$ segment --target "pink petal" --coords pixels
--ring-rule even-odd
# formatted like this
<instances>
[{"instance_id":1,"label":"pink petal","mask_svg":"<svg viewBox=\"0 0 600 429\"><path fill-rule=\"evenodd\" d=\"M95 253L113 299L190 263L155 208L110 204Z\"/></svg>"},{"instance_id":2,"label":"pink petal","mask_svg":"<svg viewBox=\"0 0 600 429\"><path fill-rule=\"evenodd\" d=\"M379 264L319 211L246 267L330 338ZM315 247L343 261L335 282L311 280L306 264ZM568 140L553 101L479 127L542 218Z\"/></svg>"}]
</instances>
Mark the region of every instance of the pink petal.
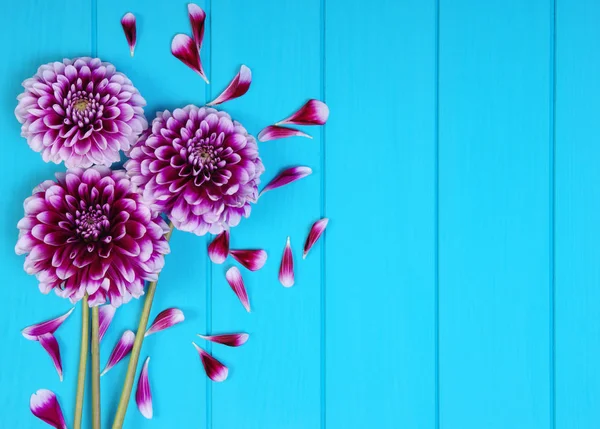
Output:
<instances>
[{"instance_id":1,"label":"pink petal","mask_svg":"<svg viewBox=\"0 0 600 429\"><path fill-rule=\"evenodd\" d=\"M259 133L258 138L259 141L262 142L297 136L311 139L313 137L299 130L275 125L272 125L265 128Z\"/></svg>"},{"instance_id":2,"label":"pink petal","mask_svg":"<svg viewBox=\"0 0 600 429\"><path fill-rule=\"evenodd\" d=\"M59 376L60 381L63 382L63 374L61 358L59 346L57 341L55 337L52 333L47 333L38 337L38 341L47 352L51 358L53 362Z\"/></svg>"},{"instance_id":3,"label":"pink petal","mask_svg":"<svg viewBox=\"0 0 600 429\"><path fill-rule=\"evenodd\" d=\"M21 331L24 337L29 340L37 340L37 337L49 333L54 333L69 316L75 308L72 308L66 313L54 319L43 322L29 326L25 328Z\"/></svg>"},{"instance_id":4,"label":"pink petal","mask_svg":"<svg viewBox=\"0 0 600 429\"><path fill-rule=\"evenodd\" d=\"M152 400L152 396L149 382L148 373L148 366L150 358L148 356L139 375L136 393L136 402L139 410L142 415L147 419L152 419L153 413Z\"/></svg>"},{"instance_id":5,"label":"pink petal","mask_svg":"<svg viewBox=\"0 0 600 429\"><path fill-rule=\"evenodd\" d=\"M134 54L134 50L136 45L136 18L132 13L128 12L122 17L121 22L130 50L130 54L133 58Z\"/></svg>"},{"instance_id":6,"label":"pink petal","mask_svg":"<svg viewBox=\"0 0 600 429\"><path fill-rule=\"evenodd\" d=\"M146 331L145 336L146 337L154 333L164 330L184 321L185 319L183 312L179 309L175 308L171 308L164 310L157 315L149 329Z\"/></svg>"},{"instance_id":7,"label":"pink petal","mask_svg":"<svg viewBox=\"0 0 600 429\"><path fill-rule=\"evenodd\" d=\"M195 347L199 354L206 373L208 377L212 380L216 382L221 382L227 379L228 373L228 368L201 348L192 342L193 346Z\"/></svg>"},{"instance_id":8,"label":"pink petal","mask_svg":"<svg viewBox=\"0 0 600 429\"><path fill-rule=\"evenodd\" d=\"M241 264L248 269L252 271L256 271L263 267L267 259L267 252L263 250L257 249L241 250L237 250L231 249L230 253L233 258Z\"/></svg>"},{"instance_id":9,"label":"pink petal","mask_svg":"<svg viewBox=\"0 0 600 429\"><path fill-rule=\"evenodd\" d=\"M304 246L303 259L305 259L309 251L315 243L320 237L324 231L328 223L328 218L324 218L315 222L312 226Z\"/></svg>"},{"instance_id":10,"label":"pink petal","mask_svg":"<svg viewBox=\"0 0 600 429\"><path fill-rule=\"evenodd\" d=\"M193 39L184 34L178 34L172 39L171 50L172 54L181 61L201 76L208 85L209 82L203 70L198 49Z\"/></svg>"},{"instance_id":11,"label":"pink petal","mask_svg":"<svg viewBox=\"0 0 600 429\"><path fill-rule=\"evenodd\" d=\"M196 43L198 51L200 51L204 35L204 27L206 15L202 8L197 5L193 3L188 3L188 13L192 30L193 39Z\"/></svg>"},{"instance_id":12,"label":"pink petal","mask_svg":"<svg viewBox=\"0 0 600 429\"><path fill-rule=\"evenodd\" d=\"M99 341L101 341L111 323L116 311L116 307L109 304L99 307Z\"/></svg>"},{"instance_id":13,"label":"pink petal","mask_svg":"<svg viewBox=\"0 0 600 429\"><path fill-rule=\"evenodd\" d=\"M292 124L301 125L322 125L326 123L329 115L329 110L326 104L321 101L314 99L312 99L305 103L302 107L289 117L277 123L276 125Z\"/></svg>"},{"instance_id":14,"label":"pink petal","mask_svg":"<svg viewBox=\"0 0 600 429\"><path fill-rule=\"evenodd\" d=\"M241 302L247 311L250 312L250 305L249 301L244 284L240 271L237 267L231 267L226 273L226 279L230 286Z\"/></svg>"},{"instance_id":15,"label":"pink petal","mask_svg":"<svg viewBox=\"0 0 600 429\"><path fill-rule=\"evenodd\" d=\"M232 347L238 347L246 343L250 335L246 333L236 333L234 334L228 334L209 336L202 335L198 334L199 337L205 340L221 344Z\"/></svg>"},{"instance_id":16,"label":"pink petal","mask_svg":"<svg viewBox=\"0 0 600 429\"><path fill-rule=\"evenodd\" d=\"M247 92L250 87L252 78L251 71L246 65L242 65L238 73L229 84L225 90L214 100L207 104L209 106L217 105L242 96Z\"/></svg>"},{"instance_id":17,"label":"pink petal","mask_svg":"<svg viewBox=\"0 0 600 429\"><path fill-rule=\"evenodd\" d=\"M298 166L289 168L281 172L273 179L267 184L265 188L261 191L259 196L270 190L275 189L293 182L312 174L312 169L308 167L302 166Z\"/></svg>"},{"instance_id":18,"label":"pink petal","mask_svg":"<svg viewBox=\"0 0 600 429\"><path fill-rule=\"evenodd\" d=\"M288 237L282 258L280 266L279 275L279 280L281 284L285 287L290 287L294 285L294 265L292 251L290 241L290 237Z\"/></svg>"},{"instance_id":19,"label":"pink petal","mask_svg":"<svg viewBox=\"0 0 600 429\"><path fill-rule=\"evenodd\" d=\"M135 339L135 333L130 330L126 330L122 336L113 349L110 356L108 361L104 369L101 374L101 376L105 374L114 366L118 363L131 352Z\"/></svg>"},{"instance_id":20,"label":"pink petal","mask_svg":"<svg viewBox=\"0 0 600 429\"><path fill-rule=\"evenodd\" d=\"M57 429L67 429L67 426L59 404L55 394L51 391L46 389L40 389L34 395L33 393L30 399L30 410L34 415L43 421Z\"/></svg>"},{"instance_id":21,"label":"pink petal","mask_svg":"<svg viewBox=\"0 0 600 429\"><path fill-rule=\"evenodd\" d=\"M228 230L225 230L216 237L215 238L208 247L208 254L212 262L218 264L222 264L226 259L229 253L229 240L230 238Z\"/></svg>"}]
</instances>

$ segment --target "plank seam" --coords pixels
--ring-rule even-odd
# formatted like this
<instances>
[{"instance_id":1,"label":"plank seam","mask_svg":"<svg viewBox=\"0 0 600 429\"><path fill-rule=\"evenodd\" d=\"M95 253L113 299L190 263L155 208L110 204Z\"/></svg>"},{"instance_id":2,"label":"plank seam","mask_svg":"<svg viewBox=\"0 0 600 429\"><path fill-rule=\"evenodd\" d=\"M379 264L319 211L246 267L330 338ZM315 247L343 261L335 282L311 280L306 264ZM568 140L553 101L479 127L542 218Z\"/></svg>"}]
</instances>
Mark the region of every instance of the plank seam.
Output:
<instances>
[{"instance_id":1,"label":"plank seam","mask_svg":"<svg viewBox=\"0 0 600 429\"><path fill-rule=\"evenodd\" d=\"M436 429L440 429L440 393L439 382L440 378L439 359L439 329L440 325L439 320L439 309L440 305L439 300L439 139L440 135L439 130L439 80L440 34L440 0L435 0L435 80L434 84L435 88L435 118L434 145L435 149L434 184L434 245L435 249L434 260L434 293L435 295L434 310L435 362L435 419L434 423Z\"/></svg>"},{"instance_id":2,"label":"plank seam","mask_svg":"<svg viewBox=\"0 0 600 429\"><path fill-rule=\"evenodd\" d=\"M91 0L91 57L98 57L97 36L97 0Z\"/></svg>"},{"instance_id":3,"label":"plank seam","mask_svg":"<svg viewBox=\"0 0 600 429\"><path fill-rule=\"evenodd\" d=\"M321 429L326 429L326 233L322 238L322 247L320 264L321 266L320 287L321 291L320 302L321 323L320 330L320 347L321 351L320 362L320 396L321 420L320 425ZM320 48L321 60L321 82L320 95L323 102L326 102L326 0L321 0L321 44ZM320 218L326 217L326 124L321 128L320 135L320 155L321 184Z\"/></svg>"}]
</instances>

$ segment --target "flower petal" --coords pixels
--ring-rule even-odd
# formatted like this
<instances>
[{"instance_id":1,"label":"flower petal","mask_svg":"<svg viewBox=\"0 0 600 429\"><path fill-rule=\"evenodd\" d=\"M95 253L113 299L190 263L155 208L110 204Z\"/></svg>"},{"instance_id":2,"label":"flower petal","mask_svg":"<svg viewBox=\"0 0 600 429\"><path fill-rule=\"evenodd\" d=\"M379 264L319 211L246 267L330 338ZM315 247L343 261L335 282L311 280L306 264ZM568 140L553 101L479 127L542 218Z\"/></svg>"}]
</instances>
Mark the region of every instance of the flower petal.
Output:
<instances>
[{"instance_id":1,"label":"flower petal","mask_svg":"<svg viewBox=\"0 0 600 429\"><path fill-rule=\"evenodd\" d=\"M250 335L246 333L236 333L234 334L224 334L220 335L208 336L198 334L198 338L199 337L205 340L221 344L232 347L238 347L246 343Z\"/></svg>"},{"instance_id":2,"label":"flower petal","mask_svg":"<svg viewBox=\"0 0 600 429\"><path fill-rule=\"evenodd\" d=\"M49 333L54 333L63 322L67 319L74 309L73 307L66 313L54 319L43 322L29 326L25 328L21 331L24 337L29 340L37 340L37 337Z\"/></svg>"},{"instance_id":3,"label":"flower petal","mask_svg":"<svg viewBox=\"0 0 600 429\"><path fill-rule=\"evenodd\" d=\"M275 189L293 182L312 174L312 169L308 167L302 166L298 166L289 168L281 172L264 187L259 196L270 190Z\"/></svg>"},{"instance_id":4,"label":"flower petal","mask_svg":"<svg viewBox=\"0 0 600 429\"><path fill-rule=\"evenodd\" d=\"M184 34L178 34L172 39L171 50L172 54L181 61L201 76L208 85L209 82L203 70L197 46L193 39Z\"/></svg>"},{"instance_id":5,"label":"flower petal","mask_svg":"<svg viewBox=\"0 0 600 429\"><path fill-rule=\"evenodd\" d=\"M196 43L198 51L200 51L204 35L205 23L206 14L201 7L193 3L188 3L188 13L192 30L193 39Z\"/></svg>"},{"instance_id":6,"label":"flower petal","mask_svg":"<svg viewBox=\"0 0 600 429\"><path fill-rule=\"evenodd\" d=\"M108 361L104 369L101 374L101 376L105 374L114 366L118 363L126 356L131 352L135 339L135 333L130 330L126 330L122 336L113 349L110 356Z\"/></svg>"},{"instance_id":7,"label":"flower petal","mask_svg":"<svg viewBox=\"0 0 600 429\"><path fill-rule=\"evenodd\" d=\"M288 237L286 245L283 254L280 266L279 275L279 280L281 284L285 287L290 287L294 285L294 265L292 251L290 241L290 237Z\"/></svg>"},{"instance_id":8,"label":"flower petal","mask_svg":"<svg viewBox=\"0 0 600 429\"><path fill-rule=\"evenodd\" d=\"M225 90L216 98L206 105L210 106L217 105L242 96L247 92L250 87L252 78L251 70L246 65L242 65L238 73L229 84Z\"/></svg>"},{"instance_id":9,"label":"flower petal","mask_svg":"<svg viewBox=\"0 0 600 429\"><path fill-rule=\"evenodd\" d=\"M184 321L185 319L183 312L179 309L175 308L169 308L164 310L157 315L152 324L145 333L145 337L157 332L164 330Z\"/></svg>"},{"instance_id":10,"label":"flower petal","mask_svg":"<svg viewBox=\"0 0 600 429\"><path fill-rule=\"evenodd\" d=\"M315 99L311 99L293 114L289 117L275 124L278 125L291 124L302 125L322 125L326 123L329 115L329 109L325 103Z\"/></svg>"},{"instance_id":11,"label":"flower petal","mask_svg":"<svg viewBox=\"0 0 600 429\"><path fill-rule=\"evenodd\" d=\"M247 311L250 312L250 305L249 301L241 274L237 267L231 267L226 273L226 279L232 289L239 299Z\"/></svg>"},{"instance_id":12,"label":"flower petal","mask_svg":"<svg viewBox=\"0 0 600 429\"><path fill-rule=\"evenodd\" d=\"M258 135L258 141L263 142L297 136L311 139L313 137L299 130L291 128L283 127L275 125L271 125L263 129Z\"/></svg>"},{"instance_id":13,"label":"flower petal","mask_svg":"<svg viewBox=\"0 0 600 429\"><path fill-rule=\"evenodd\" d=\"M34 395L33 393L30 399L30 410L34 415L43 421L57 429L67 429L63 414L55 394L51 391L46 389L40 389Z\"/></svg>"},{"instance_id":14,"label":"flower petal","mask_svg":"<svg viewBox=\"0 0 600 429\"><path fill-rule=\"evenodd\" d=\"M267 259L267 252L263 250L258 249L242 250L237 250L231 249L230 253L233 258L241 264L248 269L252 271L256 271L263 267Z\"/></svg>"},{"instance_id":15,"label":"flower petal","mask_svg":"<svg viewBox=\"0 0 600 429\"><path fill-rule=\"evenodd\" d=\"M229 232L227 229L215 237L208 247L208 254L212 262L218 264L222 264L226 259L229 253Z\"/></svg>"},{"instance_id":16,"label":"flower petal","mask_svg":"<svg viewBox=\"0 0 600 429\"><path fill-rule=\"evenodd\" d=\"M303 259L305 259L308 253L311 248L320 237L324 231L328 223L328 218L324 218L317 221L313 224L305 242L303 254Z\"/></svg>"},{"instance_id":17,"label":"flower petal","mask_svg":"<svg viewBox=\"0 0 600 429\"><path fill-rule=\"evenodd\" d=\"M152 400L152 396L149 382L148 371L148 366L150 358L149 356L145 361L139 376L136 393L136 402L139 410L142 415L147 419L152 419L153 413Z\"/></svg>"},{"instance_id":18,"label":"flower petal","mask_svg":"<svg viewBox=\"0 0 600 429\"><path fill-rule=\"evenodd\" d=\"M193 346L195 347L199 354L206 373L208 377L212 380L216 382L221 382L227 379L228 373L228 368L201 348L192 342Z\"/></svg>"},{"instance_id":19,"label":"flower petal","mask_svg":"<svg viewBox=\"0 0 600 429\"><path fill-rule=\"evenodd\" d=\"M111 323L116 311L116 307L109 304L99 307L99 341L101 341Z\"/></svg>"},{"instance_id":20,"label":"flower petal","mask_svg":"<svg viewBox=\"0 0 600 429\"><path fill-rule=\"evenodd\" d=\"M128 12L122 17L121 22L130 50L131 57L135 56L134 55L134 51L136 44L136 19L132 12Z\"/></svg>"},{"instance_id":21,"label":"flower petal","mask_svg":"<svg viewBox=\"0 0 600 429\"><path fill-rule=\"evenodd\" d=\"M57 341L55 337L52 333L47 333L38 337L38 341L47 352L51 358L53 362L59 376L60 381L63 382L63 374L61 358L59 346Z\"/></svg>"}]
</instances>

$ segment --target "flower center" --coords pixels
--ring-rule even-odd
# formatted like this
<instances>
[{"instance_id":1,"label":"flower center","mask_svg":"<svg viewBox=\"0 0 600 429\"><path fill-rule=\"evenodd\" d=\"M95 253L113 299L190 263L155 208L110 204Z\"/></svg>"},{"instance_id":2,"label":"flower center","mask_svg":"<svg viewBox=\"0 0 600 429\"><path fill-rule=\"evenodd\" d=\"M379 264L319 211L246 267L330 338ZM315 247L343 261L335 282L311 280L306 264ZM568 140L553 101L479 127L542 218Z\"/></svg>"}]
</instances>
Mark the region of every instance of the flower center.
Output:
<instances>
[{"instance_id":1,"label":"flower center","mask_svg":"<svg viewBox=\"0 0 600 429\"><path fill-rule=\"evenodd\" d=\"M100 97L82 90L76 90L73 86L66 96L66 114L63 122L67 125L74 125L86 130L98 119L102 117L104 107L100 101Z\"/></svg>"},{"instance_id":2,"label":"flower center","mask_svg":"<svg viewBox=\"0 0 600 429\"><path fill-rule=\"evenodd\" d=\"M89 101L85 99L81 99L77 101L76 101L73 106L76 111L81 112L85 111L86 110L88 105L89 105Z\"/></svg>"},{"instance_id":3,"label":"flower center","mask_svg":"<svg viewBox=\"0 0 600 429\"><path fill-rule=\"evenodd\" d=\"M81 211L78 210L75 214L75 220L76 232L78 236L87 242L94 242L98 241L103 232L107 231L110 227L110 223L107 216L102 208L98 203L97 205L86 208Z\"/></svg>"},{"instance_id":4,"label":"flower center","mask_svg":"<svg viewBox=\"0 0 600 429\"><path fill-rule=\"evenodd\" d=\"M209 176L211 172L215 170L220 160L219 156L220 152L220 148L215 148L214 144L216 137L214 132L210 137L204 138L193 138L188 141L186 146L188 162L193 166L193 171L196 176L203 172L205 176Z\"/></svg>"}]
</instances>

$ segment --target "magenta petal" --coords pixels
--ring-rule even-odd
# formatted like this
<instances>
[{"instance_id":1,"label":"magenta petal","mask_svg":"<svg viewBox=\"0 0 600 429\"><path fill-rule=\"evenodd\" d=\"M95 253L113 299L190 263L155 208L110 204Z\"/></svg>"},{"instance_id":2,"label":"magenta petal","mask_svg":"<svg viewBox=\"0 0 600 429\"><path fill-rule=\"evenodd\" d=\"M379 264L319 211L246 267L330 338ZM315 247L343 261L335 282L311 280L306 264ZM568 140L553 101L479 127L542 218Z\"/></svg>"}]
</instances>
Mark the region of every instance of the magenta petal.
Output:
<instances>
[{"instance_id":1,"label":"magenta petal","mask_svg":"<svg viewBox=\"0 0 600 429\"><path fill-rule=\"evenodd\" d=\"M250 335L246 333L236 333L234 334L224 334L220 335L208 336L198 334L199 337L205 340L221 344L232 347L238 347L246 343Z\"/></svg>"},{"instance_id":2,"label":"magenta petal","mask_svg":"<svg viewBox=\"0 0 600 429\"><path fill-rule=\"evenodd\" d=\"M237 250L231 249L230 253L232 257L246 268L252 271L256 271L263 267L267 259L267 252L263 250L258 249L242 250Z\"/></svg>"},{"instance_id":3,"label":"magenta petal","mask_svg":"<svg viewBox=\"0 0 600 429\"><path fill-rule=\"evenodd\" d=\"M164 310L157 315L149 329L146 331L145 336L148 336L154 333L164 330L184 321L185 319L183 312L179 309L175 308L171 308Z\"/></svg>"},{"instance_id":4,"label":"magenta petal","mask_svg":"<svg viewBox=\"0 0 600 429\"><path fill-rule=\"evenodd\" d=\"M290 287L294 285L294 265L292 251L290 241L290 237L288 237L282 258L280 266L279 275L279 280L281 284L285 287Z\"/></svg>"},{"instance_id":5,"label":"magenta petal","mask_svg":"<svg viewBox=\"0 0 600 429\"><path fill-rule=\"evenodd\" d=\"M150 358L148 356L139 375L136 393L136 402L139 410L142 415L147 419L152 419L153 413L152 400L152 396L149 382L148 371L148 366Z\"/></svg>"},{"instance_id":6,"label":"magenta petal","mask_svg":"<svg viewBox=\"0 0 600 429\"><path fill-rule=\"evenodd\" d=\"M101 376L105 374L114 366L119 362L126 356L131 352L135 339L135 333L130 330L126 330L122 336L113 349L110 356L108 361L103 371L102 370Z\"/></svg>"},{"instance_id":7,"label":"magenta petal","mask_svg":"<svg viewBox=\"0 0 600 429\"><path fill-rule=\"evenodd\" d=\"M192 342L193 346L195 347L199 354L206 373L208 377L212 380L216 382L221 382L227 379L228 373L228 368L201 348Z\"/></svg>"},{"instance_id":8,"label":"magenta petal","mask_svg":"<svg viewBox=\"0 0 600 429\"><path fill-rule=\"evenodd\" d=\"M51 358L53 362L59 376L60 381L63 382L63 374L61 358L59 346L57 341L55 337L52 333L48 333L38 337L38 341L47 352Z\"/></svg>"},{"instance_id":9,"label":"magenta petal","mask_svg":"<svg viewBox=\"0 0 600 429\"><path fill-rule=\"evenodd\" d=\"M67 429L63 414L55 394L51 391L46 389L40 389L34 395L33 393L30 399L30 409L33 414L40 419L53 427L57 429Z\"/></svg>"},{"instance_id":10,"label":"magenta petal","mask_svg":"<svg viewBox=\"0 0 600 429\"><path fill-rule=\"evenodd\" d=\"M222 264L226 259L229 253L229 232L227 229L215 237L208 247L208 254L212 262L218 264Z\"/></svg>"},{"instance_id":11,"label":"magenta petal","mask_svg":"<svg viewBox=\"0 0 600 429\"><path fill-rule=\"evenodd\" d=\"M244 284L243 279L239 270L237 267L231 267L226 273L226 279L234 292L247 311L250 312L250 305L246 290Z\"/></svg>"},{"instance_id":12,"label":"magenta petal","mask_svg":"<svg viewBox=\"0 0 600 429\"><path fill-rule=\"evenodd\" d=\"M328 218L324 218L317 221L313 224L305 242L303 254L303 259L305 259L309 251L315 243L320 237L324 231L328 223Z\"/></svg>"},{"instance_id":13,"label":"magenta petal","mask_svg":"<svg viewBox=\"0 0 600 429\"><path fill-rule=\"evenodd\" d=\"M250 87L252 78L251 71L246 65L242 65L238 73L229 84L225 90L214 100L207 104L209 106L217 105L244 95Z\"/></svg>"},{"instance_id":14,"label":"magenta petal","mask_svg":"<svg viewBox=\"0 0 600 429\"><path fill-rule=\"evenodd\" d=\"M263 129L258 135L258 140L263 142L285 138L297 136L312 139L311 136L299 130L275 125L271 125Z\"/></svg>"},{"instance_id":15,"label":"magenta petal","mask_svg":"<svg viewBox=\"0 0 600 429\"><path fill-rule=\"evenodd\" d=\"M275 189L293 182L303 178L311 174L313 169L303 166L298 166L289 168L281 172L273 179L266 185L260 193L261 195L270 190Z\"/></svg>"},{"instance_id":16,"label":"magenta petal","mask_svg":"<svg viewBox=\"0 0 600 429\"><path fill-rule=\"evenodd\" d=\"M125 14L121 20L121 24L123 28L130 50L130 54L133 58L134 54L134 50L136 45L136 19L134 15L130 12Z\"/></svg>"},{"instance_id":17,"label":"magenta petal","mask_svg":"<svg viewBox=\"0 0 600 429\"><path fill-rule=\"evenodd\" d=\"M326 104L321 101L315 99L311 99L306 103L297 111L289 117L277 123L276 125L292 124L301 125L322 125L326 123L329 115L329 110Z\"/></svg>"},{"instance_id":18,"label":"magenta petal","mask_svg":"<svg viewBox=\"0 0 600 429\"><path fill-rule=\"evenodd\" d=\"M25 328L21 331L24 337L29 340L37 340L39 336L49 333L54 333L69 316L75 308L72 308L66 313L54 319L43 322L29 326Z\"/></svg>"},{"instance_id":19,"label":"magenta petal","mask_svg":"<svg viewBox=\"0 0 600 429\"><path fill-rule=\"evenodd\" d=\"M172 39L171 50L172 54L181 61L201 76L206 81L207 85L209 82L203 70L198 49L193 39L184 34L178 34Z\"/></svg>"},{"instance_id":20,"label":"magenta petal","mask_svg":"<svg viewBox=\"0 0 600 429\"><path fill-rule=\"evenodd\" d=\"M99 307L99 341L101 341L111 323L116 311L116 307L109 304Z\"/></svg>"},{"instance_id":21,"label":"magenta petal","mask_svg":"<svg viewBox=\"0 0 600 429\"><path fill-rule=\"evenodd\" d=\"M197 5L193 3L188 3L188 13L192 30L193 39L196 43L198 51L200 51L204 35L205 21L206 15L202 8Z\"/></svg>"}]
</instances>

